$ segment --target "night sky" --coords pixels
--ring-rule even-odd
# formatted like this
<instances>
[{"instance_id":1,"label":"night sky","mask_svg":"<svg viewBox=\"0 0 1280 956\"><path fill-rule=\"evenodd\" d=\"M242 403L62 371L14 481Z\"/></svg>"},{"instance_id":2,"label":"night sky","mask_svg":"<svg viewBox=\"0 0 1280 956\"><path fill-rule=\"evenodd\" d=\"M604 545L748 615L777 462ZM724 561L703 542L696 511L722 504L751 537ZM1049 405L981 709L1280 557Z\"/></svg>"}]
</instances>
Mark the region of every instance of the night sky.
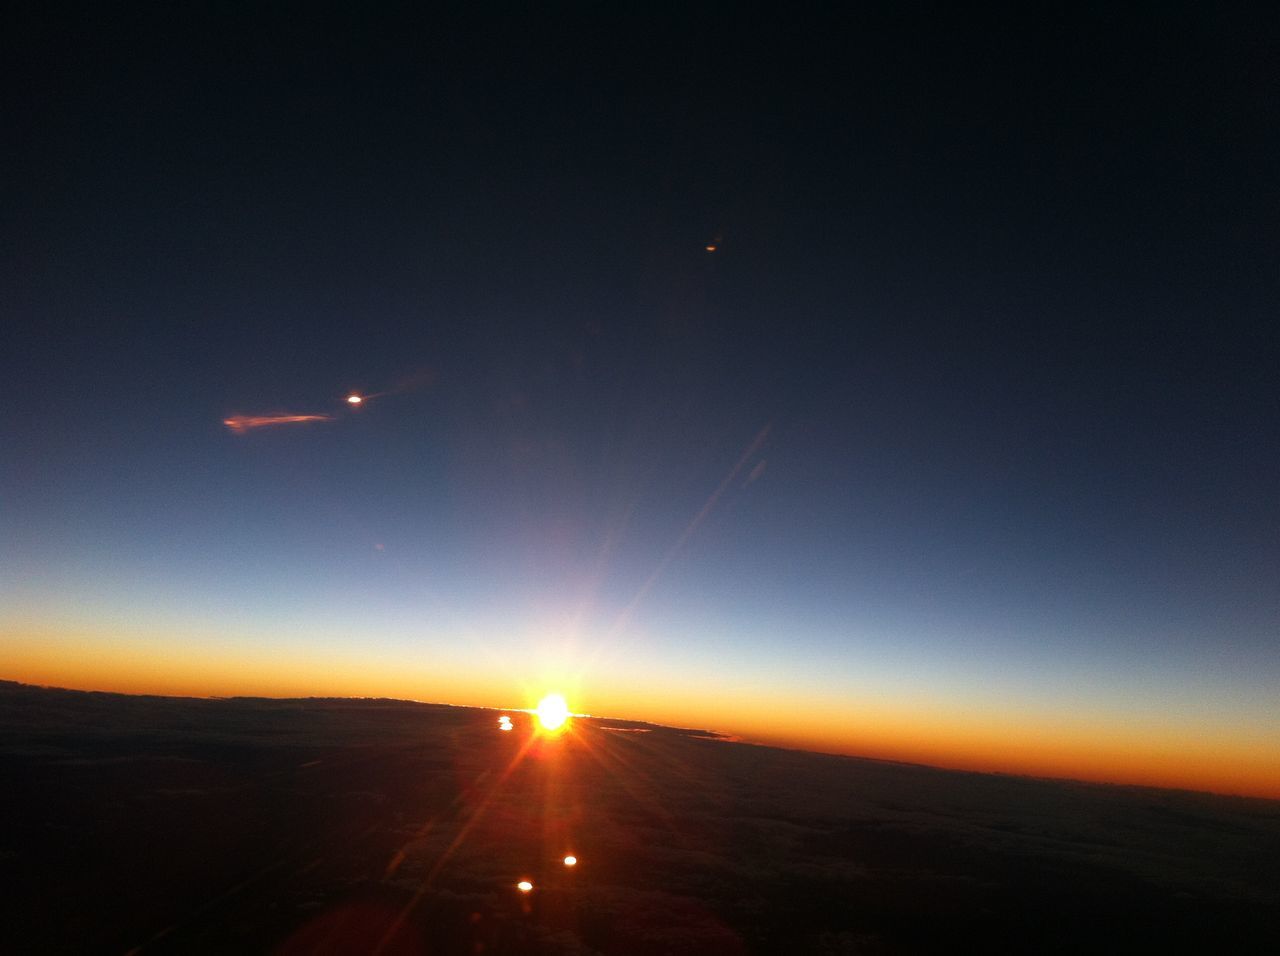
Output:
<instances>
[{"instance_id":1,"label":"night sky","mask_svg":"<svg viewBox=\"0 0 1280 956\"><path fill-rule=\"evenodd\" d=\"M756 14L741 6L679 14L542 6L522 17L239 9L54 12L36 3L5 17L0 279L0 677L71 687L183 694L372 695L520 707L557 688L577 710L714 728L752 740L966 767L1280 795L1280 324L1277 22L1212 11L960 13L947 6ZM227 418L323 415L319 420L232 430Z\"/></svg>"}]
</instances>

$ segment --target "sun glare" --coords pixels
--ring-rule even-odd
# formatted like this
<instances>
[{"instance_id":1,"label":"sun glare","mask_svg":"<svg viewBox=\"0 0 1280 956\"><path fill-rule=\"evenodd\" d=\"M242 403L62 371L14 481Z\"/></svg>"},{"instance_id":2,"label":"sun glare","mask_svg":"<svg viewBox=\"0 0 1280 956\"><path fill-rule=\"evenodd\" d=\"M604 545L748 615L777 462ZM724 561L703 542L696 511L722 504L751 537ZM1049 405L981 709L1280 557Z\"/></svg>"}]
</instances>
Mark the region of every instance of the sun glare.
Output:
<instances>
[{"instance_id":1,"label":"sun glare","mask_svg":"<svg viewBox=\"0 0 1280 956\"><path fill-rule=\"evenodd\" d=\"M563 696L559 694L549 694L540 701L535 711L540 724L545 731L556 732L564 726L570 715L567 704Z\"/></svg>"}]
</instances>

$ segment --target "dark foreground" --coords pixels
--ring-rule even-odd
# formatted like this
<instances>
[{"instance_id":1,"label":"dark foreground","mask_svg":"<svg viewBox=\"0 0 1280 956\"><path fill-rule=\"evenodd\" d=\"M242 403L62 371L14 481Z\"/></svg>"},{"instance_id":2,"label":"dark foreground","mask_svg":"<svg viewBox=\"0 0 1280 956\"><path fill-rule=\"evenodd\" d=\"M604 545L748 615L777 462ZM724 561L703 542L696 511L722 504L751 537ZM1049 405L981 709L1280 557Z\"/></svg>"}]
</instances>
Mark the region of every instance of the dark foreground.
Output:
<instances>
[{"instance_id":1,"label":"dark foreground","mask_svg":"<svg viewBox=\"0 0 1280 956\"><path fill-rule=\"evenodd\" d=\"M553 953L1280 952L1280 803L1178 792L1094 786L952 772L727 743L690 732L580 719L569 736L532 744L525 715L514 714L515 731L500 733L495 712L384 701L191 700L54 691L0 684L0 952ZM527 877L535 886L526 896L514 884ZM567 852L581 858L576 869L562 865Z\"/></svg>"}]
</instances>

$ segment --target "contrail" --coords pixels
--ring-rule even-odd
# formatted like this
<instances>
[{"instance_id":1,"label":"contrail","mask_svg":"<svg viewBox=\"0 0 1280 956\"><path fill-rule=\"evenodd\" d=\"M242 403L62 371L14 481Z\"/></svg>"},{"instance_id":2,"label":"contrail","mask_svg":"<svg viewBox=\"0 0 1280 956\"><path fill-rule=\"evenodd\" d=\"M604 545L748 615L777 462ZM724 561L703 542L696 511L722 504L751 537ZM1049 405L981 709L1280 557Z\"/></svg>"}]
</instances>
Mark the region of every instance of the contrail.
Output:
<instances>
[{"instance_id":1,"label":"contrail","mask_svg":"<svg viewBox=\"0 0 1280 956\"><path fill-rule=\"evenodd\" d=\"M339 419L333 414L277 414L273 415L235 415L223 419L223 424L234 433L240 434L258 428L289 424L303 424L317 422L334 422ZM401 379L390 387L378 392L363 392L357 389L348 390L343 399L343 405L353 411L361 408L369 401L387 396L407 393L430 385L434 378L434 372L429 369L423 369Z\"/></svg>"},{"instance_id":2,"label":"contrail","mask_svg":"<svg viewBox=\"0 0 1280 956\"><path fill-rule=\"evenodd\" d=\"M354 389L350 391L345 400L348 405L359 406L371 400L387 396L404 394L415 391L430 385L434 379L434 370L426 369L402 378L392 385L382 391L369 393Z\"/></svg>"},{"instance_id":3,"label":"contrail","mask_svg":"<svg viewBox=\"0 0 1280 956\"><path fill-rule=\"evenodd\" d=\"M302 415L237 416L232 416L224 419L223 424L233 432L241 433L258 428L288 424L316 422L329 422L334 420L332 416L324 414L306 414Z\"/></svg>"}]
</instances>

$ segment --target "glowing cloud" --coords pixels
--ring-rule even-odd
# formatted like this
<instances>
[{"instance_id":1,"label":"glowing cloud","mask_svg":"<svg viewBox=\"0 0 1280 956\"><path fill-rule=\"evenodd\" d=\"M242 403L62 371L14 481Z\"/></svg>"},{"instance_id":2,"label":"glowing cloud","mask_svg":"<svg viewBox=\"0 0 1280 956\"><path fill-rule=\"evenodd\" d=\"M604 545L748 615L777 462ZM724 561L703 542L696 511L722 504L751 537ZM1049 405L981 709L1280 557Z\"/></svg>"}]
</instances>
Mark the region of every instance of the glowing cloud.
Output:
<instances>
[{"instance_id":1,"label":"glowing cloud","mask_svg":"<svg viewBox=\"0 0 1280 956\"><path fill-rule=\"evenodd\" d=\"M233 432L240 433L259 428L289 424L296 424L333 421L332 416L323 414L306 414L302 415L237 416L232 416L224 419L223 424Z\"/></svg>"},{"instance_id":2,"label":"glowing cloud","mask_svg":"<svg viewBox=\"0 0 1280 956\"><path fill-rule=\"evenodd\" d=\"M343 396L341 404L353 413L365 407L373 400L388 396L408 393L431 385L434 375L430 370L424 370L402 379L390 388L375 392L366 392L354 387L348 389ZM339 420L332 414L275 414L271 415L234 415L223 419L223 425L237 434L258 428L288 424L303 424L317 422L333 422Z\"/></svg>"}]
</instances>

